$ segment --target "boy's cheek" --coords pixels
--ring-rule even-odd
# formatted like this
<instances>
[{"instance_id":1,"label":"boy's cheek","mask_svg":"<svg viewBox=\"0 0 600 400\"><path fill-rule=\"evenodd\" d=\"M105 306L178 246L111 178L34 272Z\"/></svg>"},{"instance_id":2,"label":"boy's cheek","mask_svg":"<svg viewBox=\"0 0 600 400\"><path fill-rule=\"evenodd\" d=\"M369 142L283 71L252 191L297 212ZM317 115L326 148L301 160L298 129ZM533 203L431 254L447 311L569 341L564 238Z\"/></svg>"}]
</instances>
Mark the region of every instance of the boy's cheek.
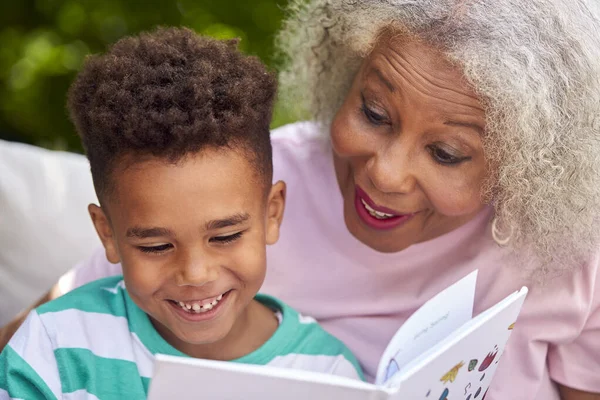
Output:
<instances>
[{"instance_id":1,"label":"boy's cheek","mask_svg":"<svg viewBox=\"0 0 600 400\"><path fill-rule=\"evenodd\" d=\"M162 268L149 261L142 260L129 257L124 257L122 261L122 266L125 283L129 292L134 292L139 296L145 296L152 295L158 291L163 286L164 274L161 273Z\"/></svg>"},{"instance_id":2,"label":"boy's cheek","mask_svg":"<svg viewBox=\"0 0 600 400\"><path fill-rule=\"evenodd\" d=\"M253 287L257 285L260 287L265 279L266 273L266 252L264 242L261 245L244 247L243 251L238 252L232 260L230 268L232 269L234 274L238 276L244 281L245 285Z\"/></svg>"}]
</instances>

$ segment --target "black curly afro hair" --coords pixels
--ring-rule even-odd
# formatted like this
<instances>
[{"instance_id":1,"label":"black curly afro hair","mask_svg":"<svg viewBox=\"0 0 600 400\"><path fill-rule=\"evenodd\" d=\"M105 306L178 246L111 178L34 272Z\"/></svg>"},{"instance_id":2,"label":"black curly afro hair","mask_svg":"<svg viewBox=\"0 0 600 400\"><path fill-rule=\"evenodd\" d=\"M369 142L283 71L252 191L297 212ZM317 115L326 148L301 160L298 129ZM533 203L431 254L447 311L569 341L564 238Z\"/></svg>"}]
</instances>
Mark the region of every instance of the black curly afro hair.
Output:
<instances>
[{"instance_id":1,"label":"black curly afro hair","mask_svg":"<svg viewBox=\"0 0 600 400\"><path fill-rule=\"evenodd\" d=\"M70 89L68 97L68 109L89 159L96 192L100 200L111 190L110 175L125 156L130 160L142 159L146 156L160 157L170 162L176 162L187 155L209 148L233 147L244 149L255 167L262 181L270 184L272 177L272 153L269 135L269 127L276 90L276 79L256 57L244 55L237 50L237 40L223 41L201 36L186 28L160 28L155 31L121 39L112 46L106 54L88 57Z\"/></svg>"}]
</instances>

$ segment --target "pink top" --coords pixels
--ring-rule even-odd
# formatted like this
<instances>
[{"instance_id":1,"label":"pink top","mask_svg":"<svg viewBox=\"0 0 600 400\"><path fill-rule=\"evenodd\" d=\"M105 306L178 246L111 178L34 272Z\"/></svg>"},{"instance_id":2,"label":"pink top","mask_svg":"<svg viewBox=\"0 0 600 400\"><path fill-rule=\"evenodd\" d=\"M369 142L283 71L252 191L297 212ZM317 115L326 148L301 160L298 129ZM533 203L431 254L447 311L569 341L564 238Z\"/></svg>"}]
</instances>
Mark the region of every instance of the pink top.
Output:
<instances>
[{"instance_id":1,"label":"pink top","mask_svg":"<svg viewBox=\"0 0 600 400\"><path fill-rule=\"evenodd\" d=\"M475 315L524 285L529 286L530 292L488 393L487 400L559 400L559 395L551 380L585 391L600 392L600 284L597 256L585 267L538 287L525 280L518 266L508 262L504 251L492 241L490 223L491 210L486 210L469 223L450 233L394 254L379 253L359 242L348 232L344 224L341 195L336 181L329 142L313 123L298 123L274 130L273 137L275 179L287 181L288 189L286 211L279 242L268 249L268 275L262 291L280 298L301 312L313 316L330 332L345 342L360 360L368 377L372 378L376 371L378 360L391 337L409 316L429 298L475 269L480 269L477 287ZM100 250L60 282L64 291L97 278L120 273L120 266L109 264Z\"/></svg>"}]
</instances>

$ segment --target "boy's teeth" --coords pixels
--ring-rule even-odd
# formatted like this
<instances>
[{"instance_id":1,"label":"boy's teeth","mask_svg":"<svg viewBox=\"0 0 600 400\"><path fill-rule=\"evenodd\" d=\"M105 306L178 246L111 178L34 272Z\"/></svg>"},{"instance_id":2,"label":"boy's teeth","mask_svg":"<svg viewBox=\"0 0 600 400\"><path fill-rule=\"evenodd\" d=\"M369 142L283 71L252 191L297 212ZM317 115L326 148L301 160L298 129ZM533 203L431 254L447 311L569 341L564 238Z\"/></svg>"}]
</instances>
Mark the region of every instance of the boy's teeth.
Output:
<instances>
[{"instance_id":1,"label":"boy's teeth","mask_svg":"<svg viewBox=\"0 0 600 400\"><path fill-rule=\"evenodd\" d=\"M215 298L212 302L202 305L198 303L192 303L190 304L182 302L178 302L179 306L183 309L191 313L202 313L210 310L215 307L218 303L223 298L222 294Z\"/></svg>"}]
</instances>

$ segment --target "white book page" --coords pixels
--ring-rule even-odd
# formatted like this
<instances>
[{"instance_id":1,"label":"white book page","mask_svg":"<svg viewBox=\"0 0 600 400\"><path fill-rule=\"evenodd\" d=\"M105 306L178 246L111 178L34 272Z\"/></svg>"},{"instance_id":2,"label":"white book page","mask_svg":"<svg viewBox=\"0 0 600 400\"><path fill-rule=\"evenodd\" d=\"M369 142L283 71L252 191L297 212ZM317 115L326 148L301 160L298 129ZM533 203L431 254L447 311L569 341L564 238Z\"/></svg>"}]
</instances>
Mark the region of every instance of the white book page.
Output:
<instances>
[{"instance_id":1,"label":"white book page","mask_svg":"<svg viewBox=\"0 0 600 400\"><path fill-rule=\"evenodd\" d=\"M391 398L400 399L430 397L435 399L458 398L477 400L484 398L513 329L518 329L518 316L527 294L527 288L524 287L518 292L512 294L494 306L474 318L436 346L426 352L406 366L406 371L397 375L387 384L395 386L397 392Z\"/></svg>"},{"instance_id":2,"label":"white book page","mask_svg":"<svg viewBox=\"0 0 600 400\"><path fill-rule=\"evenodd\" d=\"M389 380L396 374L404 370L405 365L444 339L472 318L477 276L477 270L467 276L438 294L422 306L405 322L392 339L384 352L379 365L375 384L382 385Z\"/></svg>"},{"instance_id":3,"label":"white book page","mask_svg":"<svg viewBox=\"0 0 600 400\"><path fill-rule=\"evenodd\" d=\"M250 400L279 399L292 400L327 400L334 399L357 400L384 400L390 395L374 385L348 378L307 371L266 366L169 356L158 354L155 362L154 371L149 390L149 400L177 399L181 400L204 399L235 400Z\"/></svg>"}]
</instances>

